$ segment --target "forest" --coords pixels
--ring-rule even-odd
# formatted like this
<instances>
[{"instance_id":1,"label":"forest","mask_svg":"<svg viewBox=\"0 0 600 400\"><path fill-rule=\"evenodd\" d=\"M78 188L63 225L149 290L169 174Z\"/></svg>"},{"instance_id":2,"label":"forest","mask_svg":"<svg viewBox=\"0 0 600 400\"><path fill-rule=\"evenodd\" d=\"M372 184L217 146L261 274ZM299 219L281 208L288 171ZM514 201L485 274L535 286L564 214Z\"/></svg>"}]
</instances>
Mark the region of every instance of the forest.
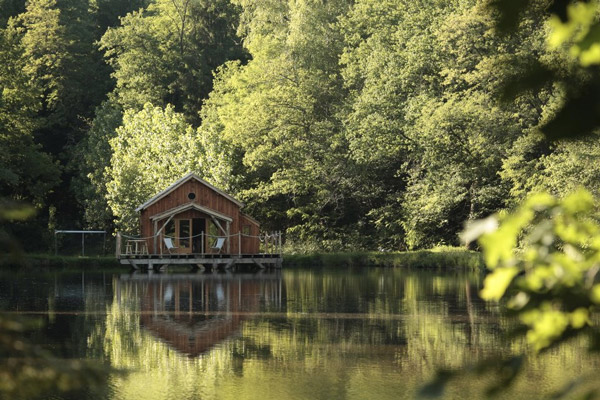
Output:
<instances>
[{"instance_id":1,"label":"forest","mask_svg":"<svg viewBox=\"0 0 600 400\"><path fill-rule=\"evenodd\" d=\"M486 1L466 0L263 0L0 0L0 195L4 203L17 201L35 206L35 218L5 227L31 252L49 249L54 229L99 229L137 233L135 207L190 171L246 202L246 211L261 222L264 230L284 230L288 247L299 251L404 250L456 244L466 223L518 205L533 192L546 191L561 198L582 185L596 196L600 191L599 169L600 143L595 133L557 142L543 128L559 122L571 89L593 81L584 60L547 41L551 1L524 1L517 28L505 33L498 29L495 12ZM515 90L515 77L537 71L547 72L553 79L538 79L524 89ZM583 128L573 119L574 130Z\"/></svg>"}]
</instances>

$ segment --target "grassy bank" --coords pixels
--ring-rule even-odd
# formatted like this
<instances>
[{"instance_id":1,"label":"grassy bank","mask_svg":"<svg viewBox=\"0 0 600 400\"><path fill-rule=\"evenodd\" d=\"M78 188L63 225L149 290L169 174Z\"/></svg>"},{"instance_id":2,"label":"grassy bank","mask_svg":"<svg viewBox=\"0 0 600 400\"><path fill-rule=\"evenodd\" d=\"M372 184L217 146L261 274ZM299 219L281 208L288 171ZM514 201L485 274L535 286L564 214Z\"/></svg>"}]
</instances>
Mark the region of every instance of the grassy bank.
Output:
<instances>
[{"instance_id":1,"label":"grassy bank","mask_svg":"<svg viewBox=\"0 0 600 400\"><path fill-rule=\"evenodd\" d=\"M429 250L424 250L401 252L361 252L298 254L284 254L284 267L324 267L376 266L385 267L429 268L444 269L449 268L480 269L484 268L483 260L480 253L459 248L446 247Z\"/></svg>"}]
</instances>

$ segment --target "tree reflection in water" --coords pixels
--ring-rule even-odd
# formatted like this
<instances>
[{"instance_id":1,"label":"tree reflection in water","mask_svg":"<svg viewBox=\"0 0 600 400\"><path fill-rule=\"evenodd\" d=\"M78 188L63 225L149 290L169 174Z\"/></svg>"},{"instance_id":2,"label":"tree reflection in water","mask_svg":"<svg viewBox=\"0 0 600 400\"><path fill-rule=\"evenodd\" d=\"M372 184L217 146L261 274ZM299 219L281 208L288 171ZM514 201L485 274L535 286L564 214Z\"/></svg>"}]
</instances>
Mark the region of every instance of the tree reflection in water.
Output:
<instances>
[{"instance_id":1,"label":"tree reflection in water","mask_svg":"<svg viewBox=\"0 0 600 400\"><path fill-rule=\"evenodd\" d=\"M526 343L518 340L500 340L516 322L502 314L499 306L483 302L479 297L483 277L478 272L367 268L351 269L287 269L278 274L123 274L55 272L35 275L0 272L0 302L6 310L31 311L45 316L47 327L32 338L69 358L101 359L113 368L129 370L127 376L111 375L103 392L94 391L81 398L98 399L315 399L413 398L418 387L431 378L439 367L460 367L491 356L507 356L518 353ZM514 388L504 398L539 398L576 376L598 369L600 361L583 351L582 342L551 351L528 365ZM486 381L454 382L447 392L447 398L481 398Z\"/></svg>"}]
</instances>

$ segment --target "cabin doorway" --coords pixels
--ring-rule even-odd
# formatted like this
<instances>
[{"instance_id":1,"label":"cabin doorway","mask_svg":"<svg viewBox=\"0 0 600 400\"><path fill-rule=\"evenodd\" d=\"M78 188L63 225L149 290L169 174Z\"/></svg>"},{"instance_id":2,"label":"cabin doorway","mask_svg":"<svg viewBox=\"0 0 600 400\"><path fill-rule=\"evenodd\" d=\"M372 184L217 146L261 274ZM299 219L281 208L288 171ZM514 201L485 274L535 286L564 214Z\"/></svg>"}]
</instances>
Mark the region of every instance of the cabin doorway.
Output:
<instances>
[{"instance_id":1,"label":"cabin doorway","mask_svg":"<svg viewBox=\"0 0 600 400\"><path fill-rule=\"evenodd\" d=\"M206 220L203 218L192 218L192 253L196 253L196 254L205 252L205 248L206 226Z\"/></svg>"},{"instance_id":2,"label":"cabin doorway","mask_svg":"<svg viewBox=\"0 0 600 400\"><path fill-rule=\"evenodd\" d=\"M191 247L192 225L192 219L176 219L175 222L177 235L177 240L176 245L179 249L178 253L191 253Z\"/></svg>"}]
</instances>

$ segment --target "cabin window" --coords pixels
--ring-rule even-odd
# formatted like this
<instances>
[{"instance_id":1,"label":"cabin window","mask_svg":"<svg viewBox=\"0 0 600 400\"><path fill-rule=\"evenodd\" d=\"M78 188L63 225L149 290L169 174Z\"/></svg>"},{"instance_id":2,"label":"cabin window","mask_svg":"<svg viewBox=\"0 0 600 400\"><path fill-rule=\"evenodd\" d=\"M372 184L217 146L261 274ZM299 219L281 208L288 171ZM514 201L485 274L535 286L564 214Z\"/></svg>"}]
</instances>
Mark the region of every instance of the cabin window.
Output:
<instances>
[{"instance_id":1,"label":"cabin window","mask_svg":"<svg viewBox=\"0 0 600 400\"><path fill-rule=\"evenodd\" d=\"M176 234L175 225L175 221L172 220L168 222L164 230L164 236L166 237L175 238Z\"/></svg>"},{"instance_id":2,"label":"cabin window","mask_svg":"<svg viewBox=\"0 0 600 400\"><path fill-rule=\"evenodd\" d=\"M250 225L243 225L242 228L242 233L245 235L250 235L251 233L251 229Z\"/></svg>"},{"instance_id":3,"label":"cabin window","mask_svg":"<svg viewBox=\"0 0 600 400\"><path fill-rule=\"evenodd\" d=\"M195 193L191 192L188 195L188 199L193 200L197 197L196 196Z\"/></svg>"},{"instance_id":4,"label":"cabin window","mask_svg":"<svg viewBox=\"0 0 600 400\"><path fill-rule=\"evenodd\" d=\"M183 248L187 248L190 247L190 236L191 226L190 221L189 219L185 219L183 220L179 220L179 247Z\"/></svg>"}]
</instances>

